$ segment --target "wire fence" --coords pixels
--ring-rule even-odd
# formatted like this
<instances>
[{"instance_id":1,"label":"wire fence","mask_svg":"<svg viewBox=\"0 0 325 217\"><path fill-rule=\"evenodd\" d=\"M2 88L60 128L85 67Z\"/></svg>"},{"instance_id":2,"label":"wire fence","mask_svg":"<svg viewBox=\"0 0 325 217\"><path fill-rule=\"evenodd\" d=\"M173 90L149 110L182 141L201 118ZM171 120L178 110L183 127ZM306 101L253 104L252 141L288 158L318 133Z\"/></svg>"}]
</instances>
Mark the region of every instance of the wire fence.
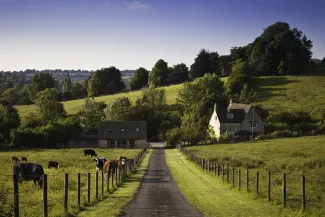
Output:
<instances>
[{"instance_id":1,"label":"wire fence","mask_svg":"<svg viewBox=\"0 0 325 217\"><path fill-rule=\"evenodd\" d=\"M294 172L283 173L280 171L260 171L257 169L246 169L234 167L211 160L200 157L195 153L186 149L182 146L178 144L177 148L191 161L198 165L202 170L211 175L216 176L224 183L230 184L232 188L236 188L241 191L249 192L255 194L256 198L265 198L268 202L272 202L274 204L280 205L284 208L296 209L300 209L304 212L308 209L312 209L325 208L325 193L324 195L325 187L325 179L321 179L325 174L319 173L308 172L304 174L292 173Z\"/></svg>"},{"instance_id":2,"label":"wire fence","mask_svg":"<svg viewBox=\"0 0 325 217\"><path fill-rule=\"evenodd\" d=\"M19 174L0 174L4 182L13 183L13 185L0 185L0 216L12 216L16 217L23 216L35 216L35 210L39 216L49 217L50 216L61 216L79 212L83 207L92 205L98 201L107 197L112 193L124 182L127 177L133 173L146 152L148 148L145 148L140 151L136 157L127 161L125 169L118 170L118 167L111 168L110 175L106 177L103 171L92 173L80 173L46 174L42 175L42 187L37 186L27 185L23 182L20 182Z\"/></svg>"}]
</instances>

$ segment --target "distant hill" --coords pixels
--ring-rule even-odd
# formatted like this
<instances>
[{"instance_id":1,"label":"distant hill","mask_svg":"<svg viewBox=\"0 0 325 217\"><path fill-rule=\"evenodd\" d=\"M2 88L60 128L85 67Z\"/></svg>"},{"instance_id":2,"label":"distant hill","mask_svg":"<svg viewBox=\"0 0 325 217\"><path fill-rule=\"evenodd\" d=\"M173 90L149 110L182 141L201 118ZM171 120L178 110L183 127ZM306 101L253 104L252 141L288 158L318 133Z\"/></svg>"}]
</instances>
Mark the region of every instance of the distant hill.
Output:
<instances>
[{"instance_id":1,"label":"distant hill","mask_svg":"<svg viewBox=\"0 0 325 217\"><path fill-rule=\"evenodd\" d=\"M85 70L65 70L57 69L51 70L53 69L40 70L42 71L32 69L28 69L24 71L19 71L19 73L23 73L25 76L26 83L29 83L33 75L38 74L41 72L47 72L51 74L57 81L63 80L66 74L69 74L71 80L74 81L80 81L87 80L93 71ZM132 77L135 71L136 70L122 70L121 73L122 77L126 78L128 77ZM0 71L0 73L2 72L4 71Z\"/></svg>"}]
</instances>

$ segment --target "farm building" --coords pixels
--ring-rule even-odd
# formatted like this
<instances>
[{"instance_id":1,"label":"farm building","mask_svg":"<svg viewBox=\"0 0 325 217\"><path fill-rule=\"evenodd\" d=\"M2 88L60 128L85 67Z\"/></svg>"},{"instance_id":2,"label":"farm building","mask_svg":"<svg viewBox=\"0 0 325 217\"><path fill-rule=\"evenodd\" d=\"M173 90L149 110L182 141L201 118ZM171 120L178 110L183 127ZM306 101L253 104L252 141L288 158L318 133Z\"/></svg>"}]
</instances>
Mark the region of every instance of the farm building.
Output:
<instances>
[{"instance_id":1,"label":"farm building","mask_svg":"<svg viewBox=\"0 0 325 217\"><path fill-rule=\"evenodd\" d=\"M215 105L212 116L210 120L209 124L213 129L215 133L217 139L219 139L222 134L226 132L233 136L237 136L243 138L249 138L253 135L255 137L264 135L264 122L259 115L251 105L245 104L234 103L230 99L230 103L226 109L216 109L216 105Z\"/></svg>"},{"instance_id":2,"label":"farm building","mask_svg":"<svg viewBox=\"0 0 325 217\"><path fill-rule=\"evenodd\" d=\"M98 129L89 130L82 134L78 134L71 137L68 144L58 144L59 147L65 146L66 147L90 147L97 148L95 147L106 148L143 148L147 146L147 130L145 121L125 121L117 122L103 121Z\"/></svg>"}]
</instances>

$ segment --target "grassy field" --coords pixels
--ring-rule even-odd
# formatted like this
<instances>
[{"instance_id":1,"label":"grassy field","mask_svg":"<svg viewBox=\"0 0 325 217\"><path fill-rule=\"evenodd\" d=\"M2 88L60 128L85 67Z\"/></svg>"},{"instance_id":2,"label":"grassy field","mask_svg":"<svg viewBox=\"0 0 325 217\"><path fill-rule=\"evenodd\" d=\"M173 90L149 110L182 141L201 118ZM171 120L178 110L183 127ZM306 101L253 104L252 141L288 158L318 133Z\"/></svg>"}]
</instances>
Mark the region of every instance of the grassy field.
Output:
<instances>
[{"instance_id":1,"label":"grassy field","mask_svg":"<svg viewBox=\"0 0 325 217\"><path fill-rule=\"evenodd\" d=\"M149 153L145 156L140 164L137 169L137 173L133 174L116 190L112 196L105 200L93 206L87 208L77 216L82 217L91 217L108 216L106 217L113 216L119 216L122 212L123 209L133 198L140 186L141 180L145 173L139 171L146 170L148 166L150 157L152 150L149 150Z\"/></svg>"},{"instance_id":2,"label":"grassy field","mask_svg":"<svg viewBox=\"0 0 325 217\"><path fill-rule=\"evenodd\" d=\"M104 95L106 96L95 97L96 102L97 101L102 101L106 103L107 104L115 100L120 97L128 97L134 102L137 98L141 96L141 91L134 91L132 92L115 94L113 95ZM73 100L64 102L64 107L68 114L74 114L78 112L83 104L84 104L85 99L80 99L76 100ZM171 104L175 103L178 91L183 85L181 84L179 85L174 85L166 87L162 87L166 90L166 95L167 103ZM25 105L21 106L15 106L18 110L20 117L22 117L35 110L35 106L34 105L26 106L28 105Z\"/></svg>"},{"instance_id":3,"label":"grassy field","mask_svg":"<svg viewBox=\"0 0 325 217\"><path fill-rule=\"evenodd\" d=\"M229 217L237 216L235 217L258 216L262 217L281 216L299 216L297 212L296 213L288 210L283 211L283 209L278 206L273 206L262 201L254 199L251 195L238 192L237 190L231 188L227 185L222 183L220 179L218 179L214 176L205 173L196 165L186 159L186 157L173 148L172 150L166 150L166 160L170 171L179 188L186 198L190 202L207 217L212 216Z\"/></svg>"},{"instance_id":4,"label":"grassy field","mask_svg":"<svg viewBox=\"0 0 325 217\"><path fill-rule=\"evenodd\" d=\"M256 185L256 171L259 171L260 177L259 194L262 199L266 200L267 190L267 177L268 171L271 171L271 197L274 204L281 205L282 174L286 172L287 178L287 205L289 209L298 210L301 208L301 174L306 174L306 195L308 216L325 216L325 157L325 136L314 136L312 137L290 138L229 144L223 144L204 146L198 146L188 147L187 150L194 152L197 156L216 161L230 167L236 167L236 175L239 168L243 173L241 179L244 187L245 182L245 169L250 169L250 189L254 189ZM238 178L235 174L235 184ZM230 180L232 180L231 172L230 174Z\"/></svg>"},{"instance_id":5,"label":"grassy field","mask_svg":"<svg viewBox=\"0 0 325 217\"><path fill-rule=\"evenodd\" d=\"M253 79L253 85L254 89L259 95L257 102L262 104L268 109L272 111L304 111L310 113L315 119L320 119L321 115L324 110L325 94L325 64L312 65L308 69L308 73L302 75L292 76L268 76L256 78Z\"/></svg>"},{"instance_id":6,"label":"grassy field","mask_svg":"<svg viewBox=\"0 0 325 217\"><path fill-rule=\"evenodd\" d=\"M120 97L125 97L125 96L130 98L132 102L135 102L136 98L141 96L141 91L134 91L132 92L115 94L113 95L107 95L98 97L94 97L96 101L102 101L106 103L107 104L115 100ZM173 85L165 87L161 87L166 90L166 96L167 102L168 104L172 104L176 102L177 95L179 90L183 87L183 84L179 84L177 85ZM76 100L73 100L64 102L64 107L68 114L74 114L78 112L83 104L84 104L85 99L80 99ZM21 106L15 106L18 110L20 117L22 117L35 110L35 106L34 105L26 106L28 105L25 105ZM224 81L224 82L228 79L225 77L220 79Z\"/></svg>"},{"instance_id":7,"label":"grassy field","mask_svg":"<svg viewBox=\"0 0 325 217\"><path fill-rule=\"evenodd\" d=\"M8 214L1 213L2 212L12 209L13 193L12 170L13 163L11 161L11 156L16 156L20 158L25 155L29 162L37 163L42 165L45 173L48 174L48 194L49 216L64 216L63 212L64 178L64 173L69 173L69 208L70 214L77 213L77 193L76 189L77 183L77 173L82 173L81 178L81 184L82 188L81 193L81 202L83 207L88 206L87 201L87 173L91 171L91 204L95 203L95 174L96 172L94 158L87 157L83 155L83 149L73 149L45 150L38 149L36 150L12 151L0 151L0 164L2 167L0 178L0 216L8 216ZM42 201L43 197L42 190L37 189L32 182L23 182L23 184L19 185L20 199L20 216L25 216L29 217L40 216L43 211ZM115 159L122 155L131 158L135 157L140 150L132 149L95 149L99 157L105 157L108 159ZM47 169L47 163L51 160L55 160L61 163L61 167L59 170L51 169ZM104 199L107 194L103 196L101 193L101 185L99 185L99 191L100 199ZM99 176L99 183L101 183L101 176Z\"/></svg>"}]
</instances>

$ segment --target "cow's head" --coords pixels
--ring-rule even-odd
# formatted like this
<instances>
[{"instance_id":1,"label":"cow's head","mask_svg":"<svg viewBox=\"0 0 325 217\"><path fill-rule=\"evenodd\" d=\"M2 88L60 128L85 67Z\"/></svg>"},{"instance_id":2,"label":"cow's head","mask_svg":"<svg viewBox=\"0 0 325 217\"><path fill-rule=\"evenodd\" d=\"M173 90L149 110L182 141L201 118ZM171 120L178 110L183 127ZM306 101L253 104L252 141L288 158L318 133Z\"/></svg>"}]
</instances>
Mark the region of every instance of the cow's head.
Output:
<instances>
[{"instance_id":1,"label":"cow's head","mask_svg":"<svg viewBox=\"0 0 325 217\"><path fill-rule=\"evenodd\" d=\"M126 163L128 159L126 158L128 157L121 156L119 160L120 160L122 166L124 166Z\"/></svg>"},{"instance_id":2,"label":"cow's head","mask_svg":"<svg viewBox=\"0 0 325 217\"><path fill-rule=\"evenodd\" d=\"M96 162L96 169L99 170L103 169L104 164L106 161L106 159L104 158L97 158L93 160Z\"/></svg>"}]
</instances>

